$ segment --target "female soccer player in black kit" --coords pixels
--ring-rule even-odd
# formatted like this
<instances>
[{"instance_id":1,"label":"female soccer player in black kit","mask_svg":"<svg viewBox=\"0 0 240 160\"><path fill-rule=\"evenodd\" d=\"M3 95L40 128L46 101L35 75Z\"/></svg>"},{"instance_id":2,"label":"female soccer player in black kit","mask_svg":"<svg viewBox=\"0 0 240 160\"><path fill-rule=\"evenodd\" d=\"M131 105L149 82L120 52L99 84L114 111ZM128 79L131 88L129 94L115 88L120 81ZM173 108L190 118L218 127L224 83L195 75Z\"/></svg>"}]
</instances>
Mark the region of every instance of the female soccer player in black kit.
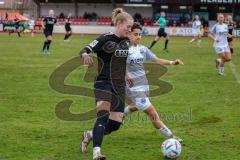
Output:
<instances>
[{"instance_id":1,"label":"female soccer player in black kit","mask_svg":"<svg viewBox=\"0 0 240 160\"><path fill-rule=\"evenodd\" d=\"M66 20L65 27L66 33L64 39L65 42L69 40L67 39L72 35L71 22L72 20L71 13L70 13L67 18Z\"/></svg>"},{"instance_id":2,"label":"female soccer player in black kit","mask_svg":"<svg viewBox=\"0 0 240 160\"><path fill-rule=\"evenodd\" d=\"M233 19L231 15L228 15L227 19L228 27L228 31L230 35L233 35L233 32L235 24L234 25ZM228 37L229 49L230 47L231 54L233 54L233 37Z\"/></svg>"},{"instance_id":3,"label":"female soccer player in black kit","mask_svg":"<svg viewBox=\"0 0 240 160\"><path fill-rule=\"evenodd\" d=\"M101 154L101 146L103 139L104 135L110 134L110 133L119 129L122 122L125 104L125 90L126 84L125 80L126 66L126 62L128 54L129 46L129 41L127 37L131 30L133 24L133 20L131 16L120 8L115 8L112 14L112 19L115 29L113 33L107 33L100 36L95 40L84 48L80 53L85 65L93 66L93 60L88 54L92 52L97 54L98 60L98 75L95 80L94 87L94 92L96 100L97 119L93 128L93 132L91 133L84 132L83 136L83 140L80 147L82 152L86 152L86 148L90 141L88 134L92 134L93 140L93 160L104 160L107 158Z\"/></svg>"},{"instance_id":4,"label":"female soccer player in black kit","mask_svg":"<svg viewBox=\"0 0 240 160\"><path fill-rule=\"evenodd\" d=\"M49 10L49 16L45 17L42 22L42 27L44 30L44 34L46 38L45 42L44 40L43 53L50 54L49 52L51 41L52 43L52 36L54 25L54 23L55 25L57 21L55 17L54 16L54 12L53 10Z\"/></svg>"},{"instance_id":5,"label":"female soccer player in black kit","mask_svg":"<svg viewBox=\"0 0 240 160\"><path fill-rule=\"evenodd\" d=\"M17 16L15 16L14 23L15 30L17 31L18 37L21 37L20 32L19 25L20 27L20 20L21 19L17 18ZM14 30L13 30L9 32L9 35L11 35L11 33L14 33Z\"/></svg>"}]
</instances>

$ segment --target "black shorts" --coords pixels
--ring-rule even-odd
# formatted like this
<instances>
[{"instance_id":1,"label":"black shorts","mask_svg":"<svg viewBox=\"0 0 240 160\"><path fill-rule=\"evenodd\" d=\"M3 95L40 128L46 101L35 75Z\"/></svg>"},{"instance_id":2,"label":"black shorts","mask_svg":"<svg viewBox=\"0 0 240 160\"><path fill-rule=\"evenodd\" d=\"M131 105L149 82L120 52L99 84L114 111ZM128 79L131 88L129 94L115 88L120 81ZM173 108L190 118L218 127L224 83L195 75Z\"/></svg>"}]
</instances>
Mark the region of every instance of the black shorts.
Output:
<instances>
[{"instance_id":1,"label":"black shorts","mask_svg":"<svg viewBox=\"0 0 240 160\"><path fill-rule=\"evenodd\" d=\"M112 81L95 81L94 87L94 91L96 102L102 101L106 101L111 103L111 111L114 112L124 112L125 104L125 86L113 86L111 82Z\"/></svg>"},{"instance_id":2,"label":"black shorts","mask_svg":"<svg viewBox=\"0 0 240 160\"><path fill-rule=\"evenodd\" d=\"M227 38L228 42L232 42L233 40L233 38L228 38L230 37Z\"/></svg>"},{"instance_id":3,"label":"black shorts","mask_svg":"<svg viewBox=\"0 0 240 160\"><path fill-rule=\"evenodd\" d=\"M165 29L161 29L161 27L158 31L158 36L161 37L165 37L163 38L167 37L167 32L166 34Z\"/></svg>"},{"instance_id":4,"label":"black shorts","mask_svg":"<svg viewBox=\"0 0 240 160\"><path fill-rule=\"evenodd\" d=\"M71 25L65 25L65 30L68 32L72 30L70 26Z\"/></svg>"},{"instance_id":5,"label":"black shorts","mask_svg":"<svg viewBox=\"0 0 240 160\"><path fill-rule=\"evenodd\" d=\"M19 25L15 25L15 29L18 30L19 29Z\"/></svg>"},{"instance_id":6,"label":"black shorts","mask_svg":"<svg viewBox=\"0 0 240 160\"><path fill-rule=\"evenodd\" d=\"M45 30L44 29L44 34L47 39L48 36L52 36L53 31Z\"/></svg>"}]
</instances>

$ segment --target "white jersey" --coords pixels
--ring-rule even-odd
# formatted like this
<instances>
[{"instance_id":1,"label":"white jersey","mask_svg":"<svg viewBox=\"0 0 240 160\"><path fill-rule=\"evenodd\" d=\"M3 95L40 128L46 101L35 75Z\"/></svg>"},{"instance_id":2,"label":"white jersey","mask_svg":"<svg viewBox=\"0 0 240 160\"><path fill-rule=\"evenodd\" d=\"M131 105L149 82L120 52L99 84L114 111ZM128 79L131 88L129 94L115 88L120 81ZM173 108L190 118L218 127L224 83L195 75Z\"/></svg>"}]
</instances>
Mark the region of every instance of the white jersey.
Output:
<instances>
[{"instance_id":1,"label":"white jersey","mask_svg":"<svg viewBox=\"0 0 240 160\"><path fill-rule=\"evenodd\" d=\"M133 86L130 88L128 85L126 90L126 94L132 101L132 102L138 109L143 110L147 109L151 104L148 97L149 97L149 87L148 82L145 71L144 64L145 60L152 61L156 58L155 54L151 52L148 48L140 44L135 47L131 46L129 49L129 54L127 60L127 75L133 79Z\"/></svg>"},{"instance_id":2,"label":"white jersey","mask_svg":"<svg viewBox=\"0 0 240 160\"><path fill-rule=\"evenodd\" d=\"M199 32L201 28L201 24L200 20L195 20L194 22L193 20L192 29L195 30L199 30Z\"/></svg>"},{"instance_id":3,"label":"white jersey","mask_svg":"<svg viewBox=\"0 0 240 160\"><path fill-rule=\"evenodd\" d=\"M29 26L35 26L35 20L31 19L29 22Z\"/></svg>"},{"instance_id":4,"label":"white jersey","mask_svg":"<svg viewBox=\"0 0 240 160\"><path fill-rule=\"evenodd\" d=\"M133 83L134 83L133 87L129 88L127 88L131 91L149 91L148 81L147 80L144 66L144 62L145 60L152 61L156 58L155 54L151 52L148 48L142 45L138 45L135 47L131 46L129 49L129 54L127 60L127 75L133 79Z\"/></svg>"},{"instance_id":5,"label":"white jersey","mask_svg":"<svg viewBox=\"0 0 240 160\"><path fill-rule=\"evenodd\" d=\"M213 27L212 26L211 32L218 40L218 42L215 41L214 43L214 47L223 47L228 46L227 36L228 34L228 27L227 25L223 23L223 24L216 23Z\"/></svg>"}]
</instances>

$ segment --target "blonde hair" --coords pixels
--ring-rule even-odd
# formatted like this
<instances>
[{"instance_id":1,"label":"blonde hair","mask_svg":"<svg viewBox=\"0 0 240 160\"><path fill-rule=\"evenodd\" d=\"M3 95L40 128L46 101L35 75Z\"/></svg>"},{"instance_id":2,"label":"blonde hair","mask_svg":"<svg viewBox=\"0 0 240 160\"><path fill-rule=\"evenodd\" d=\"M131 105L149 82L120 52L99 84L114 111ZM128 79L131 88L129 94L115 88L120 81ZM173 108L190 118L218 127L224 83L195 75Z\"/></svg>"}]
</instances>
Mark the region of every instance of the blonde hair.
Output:
<instances>
[{"instance_id":1,"label":"blonde hair","mask_svg":"<svg viewBox=\"0 0 240 160\"><path fill-rule=\"evenodd\" d=\"M123 10L122 8L117 8L113 10L112 15L112 21L114 25L116 25L118 21L125 21L129 19L133 19L131 15Z\"/></svg>"},{"instance_id":2,"label":"blonde hair","mask_svg":"<svg viewBox=\"0 0 240 160\"><path fill-rule=\"evenodd\" d=\"M223 13L217 13L217 17L223 15L221 16L225 17Z\"/></svg>"}]
</instances>

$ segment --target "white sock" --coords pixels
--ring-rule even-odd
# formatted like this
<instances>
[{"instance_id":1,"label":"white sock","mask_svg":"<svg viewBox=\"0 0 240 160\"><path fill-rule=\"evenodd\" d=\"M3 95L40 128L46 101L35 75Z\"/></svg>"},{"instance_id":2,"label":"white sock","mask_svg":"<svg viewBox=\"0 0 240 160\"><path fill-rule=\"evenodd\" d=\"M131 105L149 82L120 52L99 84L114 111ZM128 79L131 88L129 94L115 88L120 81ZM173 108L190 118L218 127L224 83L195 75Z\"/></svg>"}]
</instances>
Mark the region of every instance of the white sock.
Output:
<instances>
[{"instance_id":1,"label":"white sock","mask_svg":"<svg viewBox=\"0 0 240 160\"><path fill-rule=\"evenodd\" d=\"M173 136L173 135L170 129L169 130L166 126L161 128L158 130L168 138L172 138Z\"/></svg>"},{"instance_id":2,"label":"white sock","mask_svg":"<svg viewBox=\"0 0 240 160\"><path fill-rule=\"evenodd\" d=\"M93 135L92 129L91 131L87 131L88 134L92 139Z\"/></svg>"},{"instance_id":3,"label":"white sock","mask_svg":"<svg viewBox=\"0 0 240 160\"><path fill-rule=\"evenodd\" d=\"M125 116L127 116L132 113L128 107L125 107L124 112Z\"/></svg>"},{"instance_id":4,"label":"white sock","mask_svg":"<svg viewBox=\"0 0 240 160\"><path fill-rule=\"evenodd\" d=\"M223 73L224 73L224 67L220 67L220 72Z\"/></svg>"},{"instance_id":5,"label":"white sock","mask_svg":"<svg viewBox=\"0 0 240 160\"><path fill-rule=\"evenodd\" d=\"M192 41L188 41L191 43L195 41L195 39L190 40Z\"/></svg>"},{"instance_id":6,"label":"white sock","mask_svg":"<svg viewBox=\"0 0 240 160\"><path fill-rule=\"evenodd\" d=\"M93 158L96 158L101 152L101 148L99 147L94 147L93 150Z\"/></svg>"}]
</instances>

